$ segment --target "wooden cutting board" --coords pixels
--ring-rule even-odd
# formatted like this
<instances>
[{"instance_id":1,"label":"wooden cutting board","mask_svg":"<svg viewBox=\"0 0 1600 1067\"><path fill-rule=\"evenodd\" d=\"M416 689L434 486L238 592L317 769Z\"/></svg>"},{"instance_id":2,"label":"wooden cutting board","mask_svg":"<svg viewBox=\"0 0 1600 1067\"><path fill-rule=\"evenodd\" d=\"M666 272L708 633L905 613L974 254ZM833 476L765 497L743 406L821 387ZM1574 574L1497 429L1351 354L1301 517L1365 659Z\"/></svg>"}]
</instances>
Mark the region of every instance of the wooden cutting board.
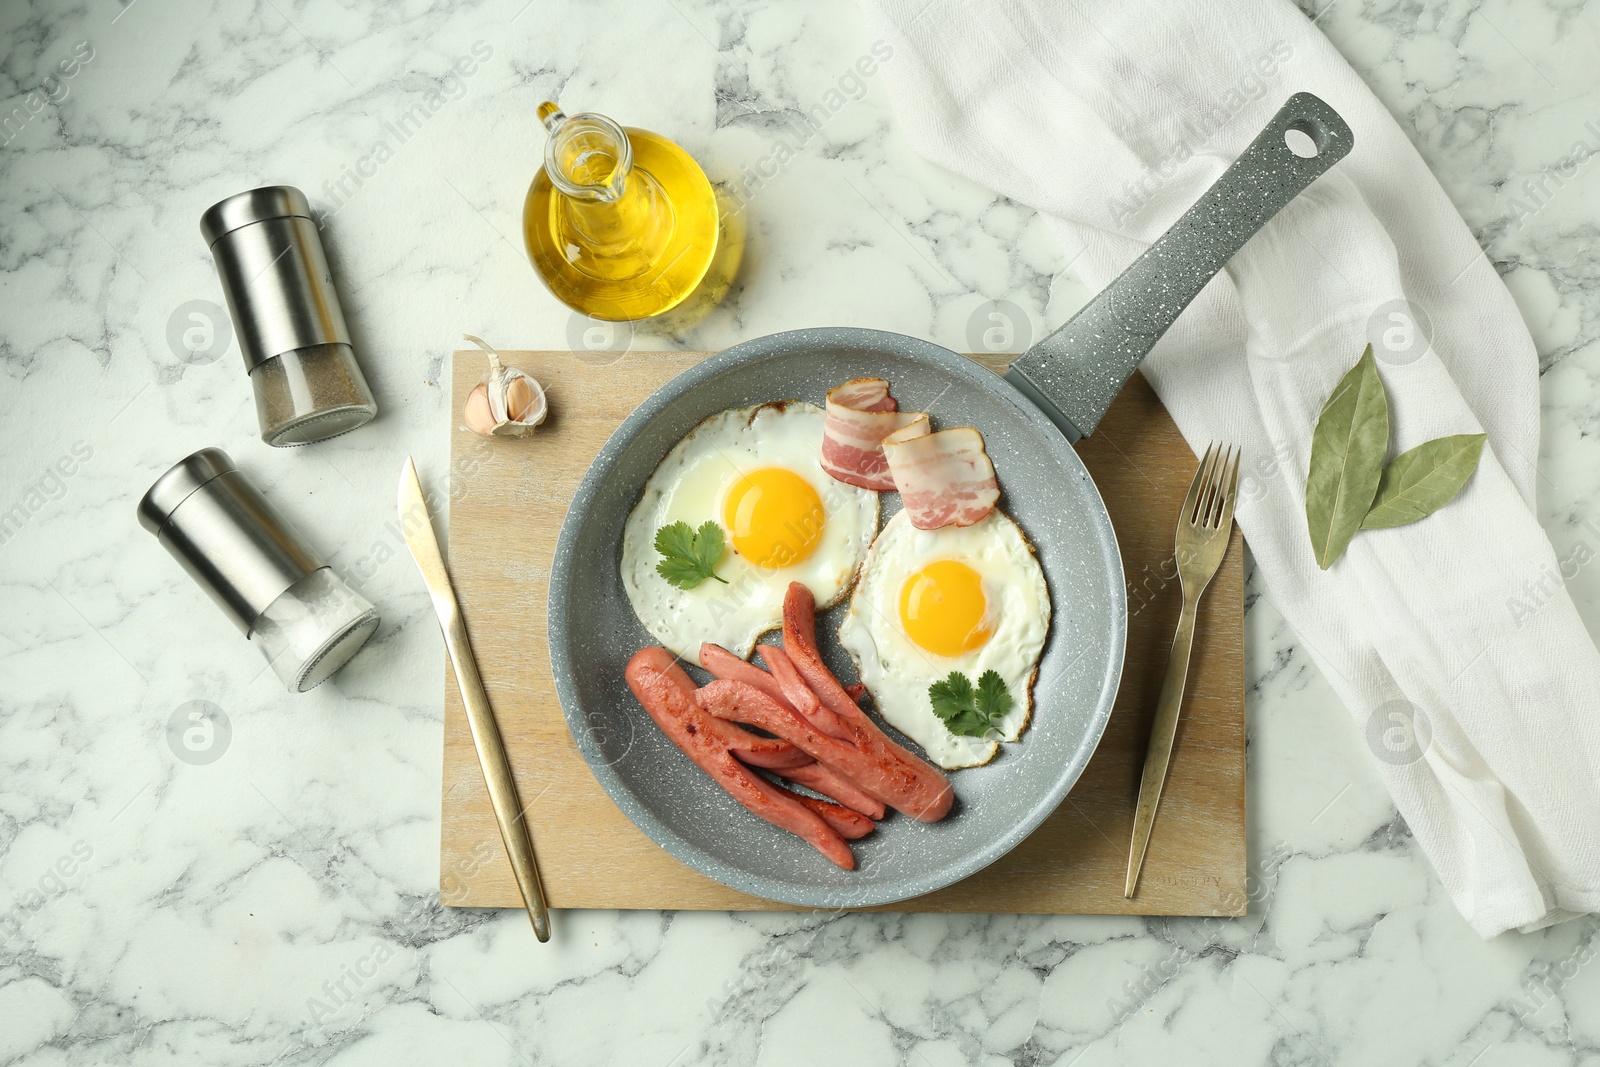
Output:
<instances>
[{"instance_id":1,"label":"wooden cutting board","mask_svg":"<svg viewBox=\"0 0 1600 1067\"><path fill-rule=\"evenodd\" d=\"M1242 548L1238 533L1201 607L1186 702L1162 802L1135 899L1123 899L1123 883L1144 749L1181 601L1172 549L1176 517L1196 467L1195 459L1143 377L1135 376L1080 454L1100 487L1119 539L1128 586L1130 624L1122 684L1099 748L1065 801L1026 841L988 869L939 892L880 910L1016 913L1244 914L1246 897ZM552 908L794 910L723 886L680 863L635 828L606 795L580 756L554 693L546 641L547 582L558 530L576 487L607 436L649 393L707 353L630 353L510 352L504 358L535 376L549 391L553 415L530 439L484 439L459 425L465 398L485 370L482 354L471 350L454 355L448 557L479 665L513 763ZM455 683L446 665L440 899L448 907L522 906L495 823ZM979 360L1001 371L1008 356Z\"/></svg>"}]
</instances>

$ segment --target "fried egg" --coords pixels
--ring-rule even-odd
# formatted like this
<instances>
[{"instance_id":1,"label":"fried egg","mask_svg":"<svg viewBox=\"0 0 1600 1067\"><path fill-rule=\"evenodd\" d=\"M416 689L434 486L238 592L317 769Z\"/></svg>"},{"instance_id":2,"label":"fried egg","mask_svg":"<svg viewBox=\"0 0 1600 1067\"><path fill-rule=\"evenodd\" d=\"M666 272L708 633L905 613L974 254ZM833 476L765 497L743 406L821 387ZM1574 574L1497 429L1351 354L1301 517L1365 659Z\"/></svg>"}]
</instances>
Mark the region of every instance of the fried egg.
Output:
<instances>
[{"instance_id":1,"label":"fried egg","mask_svg":"<svg viewBox=\"0 0 1600 1067\"><path fill-rule=\"evenodd\" d=\"M1017 741L1030 719L1032 687L1050 624L1051 604L1042 569L1021 528L998 508L973 526L918 530L904 511L892 517L872 546L839 634L884 719L923 748L932 761L945 770L980 765L995 757L1000 740ZM928 689L954 672L964 673L976 688L980 676L991 669L1001 676L1014 703L989 738L953 735L934 712Z\"/></svg>"},{"instance_id":2,"label":"fried egg","mask_svg":"<svg viewBox=\"0 0 1600 1067\"><path fill-rule=\"evenodd\" d=\"M652 474L624 529L620 574L635 615L654 638L681 657L695 662L702 642L718 643L741 657L748 655L760 635L781 625L783 599L790 582L800 581L811 590L820 608L836 603L850 590L880 521L878 494L837 481L823 471L820 462L824 412L814 404L791 401L723 411L704 420L672 449ZM677 588L656 571L663 557L654 546L657 530L680 520L697 530L708 521L717 523L724 533L725 548L715 567L715 576L690 589Z\"/></svg>"}]
</instances>

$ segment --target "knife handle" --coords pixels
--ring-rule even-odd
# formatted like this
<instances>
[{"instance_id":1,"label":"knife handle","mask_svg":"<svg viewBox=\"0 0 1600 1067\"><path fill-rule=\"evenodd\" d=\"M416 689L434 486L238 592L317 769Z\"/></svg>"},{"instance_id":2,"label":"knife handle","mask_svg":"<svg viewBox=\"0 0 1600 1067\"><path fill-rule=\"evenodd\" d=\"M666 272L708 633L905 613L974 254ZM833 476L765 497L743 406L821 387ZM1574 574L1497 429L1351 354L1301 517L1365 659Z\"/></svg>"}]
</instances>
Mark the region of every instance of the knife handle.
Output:
<instances>
[{"instance_id":1,"label":"knife handle","mask_svg":"<svg viewBox=\"0 0 1600 1067\"><path fill-rule=\"evenodd\" d=\"M528 911L536 937L541 942L548 942L550 935L548 908L530 836L506 751L473 655L464 622L458 607L454 607L444 628L444 636L493 808L514 874Z\"/></svg>"},{"instance_id":2,"label":"knife handle","mask_svg":"<svg viewBox=\"0 0 1600 1067\"><path fill-rule=\"evenodd\" d=\"M1245 150L1173 226L1071 319L1016 359L1005 376L1074 441L1092 433L1129 377L1186 307L1239 249L1290 201L1347 154L1353 145L1353 132L1333 108L1311 93L1295 93ZM1291 149L1285 136L1292 130L1310 137L1316 154L1304 158Z\"/></svg>"}]
</instances>

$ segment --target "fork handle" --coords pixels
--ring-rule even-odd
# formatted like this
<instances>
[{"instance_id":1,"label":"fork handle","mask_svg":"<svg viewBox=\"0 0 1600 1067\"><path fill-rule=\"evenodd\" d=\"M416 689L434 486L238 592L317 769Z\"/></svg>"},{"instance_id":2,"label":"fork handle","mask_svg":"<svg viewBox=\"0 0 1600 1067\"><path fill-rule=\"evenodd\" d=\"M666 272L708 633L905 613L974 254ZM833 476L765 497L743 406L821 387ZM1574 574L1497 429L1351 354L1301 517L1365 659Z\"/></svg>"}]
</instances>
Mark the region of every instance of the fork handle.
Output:
<instances>
[{"instance_id":1,"label":"fork handle","mask_svg":"<svg viewBox=\"0 0 1600 1067\"><path fill-rule=\"evenodd\" d=\"M1167 671L1160 694L1145 760L1136 809L1133 834L1125 885L1125 898L1131 898L1134 894L1158 807L1173 747L1184 694L1193 641L1200 590L1191 595L1185 590L1182 607L1170 654Z\"/></svg>"}]
</instances>

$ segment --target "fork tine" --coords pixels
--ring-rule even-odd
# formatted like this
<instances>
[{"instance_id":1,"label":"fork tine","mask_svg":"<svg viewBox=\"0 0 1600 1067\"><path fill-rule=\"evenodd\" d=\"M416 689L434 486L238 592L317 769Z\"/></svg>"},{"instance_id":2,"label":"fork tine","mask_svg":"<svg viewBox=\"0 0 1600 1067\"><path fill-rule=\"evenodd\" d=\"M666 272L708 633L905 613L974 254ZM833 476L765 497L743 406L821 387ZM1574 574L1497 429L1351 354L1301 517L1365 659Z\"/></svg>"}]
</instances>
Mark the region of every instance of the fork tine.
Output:
<instances>
[{"instance_id":1,"label":"fork tine","mask_svg":"<svg viewBox=\"0 0 1600 1067\"><path fill-rule=\"evenodd\" d=\"M1206 473L1210 466L1216 446L1214 442L1209 444L1195 475L1185 499L1180 517L1180 525L1193 523L1200 497L1206 478Z\"/></svg>"},{"instance_id":2,"label":"fork tine","mask_svg":"<svg viewBox=\"0 0 1600 1067\"><path fill-rule=\"evenodd\" d=\"M1227 462L1227 445L1222 445L1216 452L1216 461L1205 473L1205 487L1200 492L1200 514L1195 519L1195 526L1211 526L1211 513L1216 507L1216 477Z\"/></svg>"},{"instance_id":3,"label":"fork tine","mask_svg":"<svg viewBox=\"0 0 1600 1067\"><path fill-rule=\"evenodd\" d=\"M1205 473L1205 484L1202 489L1200 507L1195 520L1195 526L1206 528L1210 526L1215 509L1220 478L1227 462L1230 446L1223 444L1218 447L1213 463L1207 466Z\"/></svg>"},{"instance_id":4,"label":"fork tine","mask_svg":"<svg viewBox=\"0 0 1600 1067\"><path fill-rule=\"evenodd\" d=\"M1211 522L1211 516L1216 508L1216 487L1227 467L1227 452L1230 446L1220 442L1216 449L1216 460L1206 474L1205 487L1200 498L1200 517L1195 525L1204 526Z\"/></svg>"},{"instance_id":5,"label":"fork tine","mask_svg":"<svg viewBox=\"0 0 1600 1067\"><path fill-rule=\"evenodd\" d=\"M1237 445L1232 448L1231 460L1219 481L1219 497L1216 527L1221 528L1231 522L1232 506L1236 490L1238 471L1242 456L1242 447Z\"/></svg>"},{"instance_id":6,"label":"fork tine","mask_svg":"<svg viewBox=\"0 0 1600 1067\"><path fill-rule=\"evenodd\" d=\"M1210 529L1219 528L1229 476L1235 456L1235 448L1229 444L1224 449L1214 472L1208 496L1210 504L1205 525Z\"/></svg>"},{"instance_id":7,"label":"fork tine","mask_svg":"<svg viewBox=\"0 0 1600 1067\"><path fill-rule=\"evenodd\" d=\"M1191 523L1196 524L1203 523L1207 508L1208 491L1217 468L1221 461L1224 445L1215 441L1208 450L1207 461L1197 475L1200 485L1196 509L1191 519Z\"/></svg>"},{"instance_id":8,"label":"fork tine","mask_svg":"<svg viewBox=\"0 0 1600 1067\"><path fill-rule=\"evenodd\" d=\"M1242 446L1235 451L1227 482L1219 527L1226 529L1232 524L1239 480L1240 463L1242 458Z\"/></svg>"}]
</instances>

